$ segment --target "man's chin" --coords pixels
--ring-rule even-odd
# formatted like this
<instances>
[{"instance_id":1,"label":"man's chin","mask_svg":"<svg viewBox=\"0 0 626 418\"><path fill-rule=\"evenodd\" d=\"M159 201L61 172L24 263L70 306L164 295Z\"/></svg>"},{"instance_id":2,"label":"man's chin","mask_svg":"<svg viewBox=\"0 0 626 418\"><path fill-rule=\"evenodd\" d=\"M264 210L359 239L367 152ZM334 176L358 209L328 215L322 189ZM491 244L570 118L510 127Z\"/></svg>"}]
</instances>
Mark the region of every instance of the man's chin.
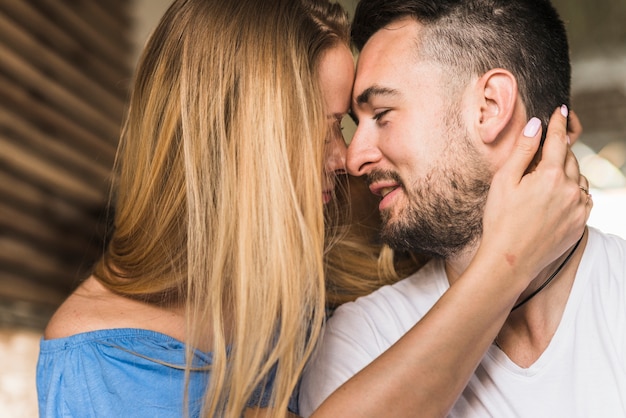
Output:
<instances>
[{"instance_id":1,"label":"man's chin","mask_svg":"<svg viewBox=\"0 0 626 418\"><path fill-rule=\"evenodd\" d=\"M419 253L434 258L447 258L453 256L464 249L470 240L466 239L461 239L453 232L449 231L435 230L424 224L416 224L406 221L405 222L399 221L388 220L382 224L380 237L383 242L396 251Z\"/></svg>"},{"instance_id":2,"label":"man's chin","mask_svg":"<svg viewBox=\"0 0 626 418\"><path fill-rule=\"evenodd\" d=\"M396 251L414 251L415 243L410 239L411 233L410 228L398 221L394 221L393 219L387 219L383 216L380 236L382 241Z\"/></svg>"}]
</instances>

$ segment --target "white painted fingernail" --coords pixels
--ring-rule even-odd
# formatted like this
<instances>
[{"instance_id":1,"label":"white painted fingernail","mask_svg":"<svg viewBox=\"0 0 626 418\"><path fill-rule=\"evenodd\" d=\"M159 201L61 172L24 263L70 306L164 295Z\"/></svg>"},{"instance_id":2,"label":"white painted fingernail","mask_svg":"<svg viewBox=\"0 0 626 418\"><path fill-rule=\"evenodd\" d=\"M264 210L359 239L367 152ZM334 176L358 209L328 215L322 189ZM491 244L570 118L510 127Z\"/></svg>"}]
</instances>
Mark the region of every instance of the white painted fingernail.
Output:
<instances>
[{"instance_id":1,"label":"white painted fingernail","mask_svg":"<svg viewBox=\"0 0 626 418\"><path fill-rule=\"evenodd\" d=\"M539 118L533 117L528 122L523 132L524 136L529 137L533 137L537 135L541 126L541 122Z\"/></svg>"},{"instance_id":2,"label":"white painted fingernail","mask_svg":"<svg viewBox=\"0 0 626 418\"><path fill-rule=\"evenodd\" d=\"M561 113L564 117L567 117L569 112L568 109L568 108L565 104L563 105L562 105L560 109Z\"/></svg>"}]
</instances>

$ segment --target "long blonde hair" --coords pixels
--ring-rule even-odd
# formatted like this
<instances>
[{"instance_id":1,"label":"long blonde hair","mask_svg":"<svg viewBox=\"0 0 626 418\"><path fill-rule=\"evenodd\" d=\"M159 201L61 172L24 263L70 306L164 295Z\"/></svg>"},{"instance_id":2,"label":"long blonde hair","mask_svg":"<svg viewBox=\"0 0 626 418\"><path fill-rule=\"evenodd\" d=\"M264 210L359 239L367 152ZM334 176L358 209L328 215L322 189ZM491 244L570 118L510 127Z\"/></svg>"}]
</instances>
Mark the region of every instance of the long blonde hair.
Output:
<instances>
[{"instance_id":1,"label":"long blonde hair","mask_svg":"<svg viewBox=\"0 0 626 418\"><path fill-rule=\"evenodd\" d=\"M96 278L114 293L162 306L186 307L188 372L191 368L194 347L202 346L208 334L213 356L210 382L204 401L204 416L240 416L254 389L272 372L276 374L270 395L275 417L285 414L292 391L320 333L325 307L324 259L325 240L333 241L331 234L324 234L324 210L322 204L323 149L328 127L316 68L326 50L340 43L348 44L348 20L341 8L324 0L175 0L148 41L140 60L116 159L114 191L115 214L114 227L104 255L93 271Z\"/></svg>"},{"instance_id":2,"label":"long blonde hair","mask_svg":"<svg viewBox=\"0 0 626 418\"><path fill-rule=\"evenodd\" d=\"M253 390L275 366L275 383L271 394L275 417L286 413L289 398L320 331L324 316L324 214L322 204L322 164L324 140L328 129L316 69L323 52L339 42L347 43L347 18L339 6L315 0L176 0L165 14L146 45L139 64L119 147L114 188L115 215L114 228L104 255L93 271L98 280L115 293L160 305L186 306L188 359L191 363L192 349L209 334L213 353L210 383L204 402L204 416L240 416Z\"/></svg>"}]
</instances>

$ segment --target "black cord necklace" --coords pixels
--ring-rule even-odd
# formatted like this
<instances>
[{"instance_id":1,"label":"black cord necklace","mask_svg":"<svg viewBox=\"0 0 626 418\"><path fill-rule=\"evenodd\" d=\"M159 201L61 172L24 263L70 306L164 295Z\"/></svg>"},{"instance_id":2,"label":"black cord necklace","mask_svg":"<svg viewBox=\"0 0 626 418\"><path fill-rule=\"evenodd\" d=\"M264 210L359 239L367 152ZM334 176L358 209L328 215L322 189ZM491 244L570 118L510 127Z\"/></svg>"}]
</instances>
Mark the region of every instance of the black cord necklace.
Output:
<instances>
[{"instance_id":1,"label":"black cord necklace","mask_svg":"<svg viewBox=\"0 0 626 418\"><path fill-rule=\"evenodd\" d=\"M558 274L563 268L570 260L585 235L585 230L570 252L564 260L543 284L528 296L512 308L511 312L517 309L526 303L536 295L548 285Z\"/></svg>"},{"instance_id":2,"label":"black cord necklace","mask_svg":"<svg viewBox=\"0 0 626 418\"><path fill-rule=\"evenodd\" d=\"M511 313L512 312L526 303L547 286L558 274L569 261L578 247L583 238L585 234L585 230L570 252L564 260L550 276L541 286L520 302L511 309ZM498 334L494 340L494 344L501 350L503 350L498 341Z\"/></svg>"}]
</instances>

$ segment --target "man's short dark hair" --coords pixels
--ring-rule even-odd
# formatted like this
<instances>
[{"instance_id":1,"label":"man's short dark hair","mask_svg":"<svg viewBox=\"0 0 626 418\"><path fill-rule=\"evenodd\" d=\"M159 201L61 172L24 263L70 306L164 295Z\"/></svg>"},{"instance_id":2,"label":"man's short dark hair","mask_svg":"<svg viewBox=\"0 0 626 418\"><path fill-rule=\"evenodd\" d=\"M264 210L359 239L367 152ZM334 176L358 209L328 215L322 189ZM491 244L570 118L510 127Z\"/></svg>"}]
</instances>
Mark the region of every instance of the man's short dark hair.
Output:
<instances>
[{"instance_id":1,"label":"man's short dark hair","mask_svg":"<svg viewBox=\"0 0 626 418\"><path fill-rule=\"evenodd\" d=\"M351 32L353 43L360 51L373 34L395 21L409 16L419 22L423 28L417 46L420 58L440 63L449 69L452 76L463 80L475 75L481 75L494 68L502 68L509 71L516 77L520 94L525 105L528 117L537 116L546 124L555 108L570 101L571 68L569 58L569 49L565 27L557 12L549 0L361 0L357 6Z\"/></svg>"}]
</instances>

